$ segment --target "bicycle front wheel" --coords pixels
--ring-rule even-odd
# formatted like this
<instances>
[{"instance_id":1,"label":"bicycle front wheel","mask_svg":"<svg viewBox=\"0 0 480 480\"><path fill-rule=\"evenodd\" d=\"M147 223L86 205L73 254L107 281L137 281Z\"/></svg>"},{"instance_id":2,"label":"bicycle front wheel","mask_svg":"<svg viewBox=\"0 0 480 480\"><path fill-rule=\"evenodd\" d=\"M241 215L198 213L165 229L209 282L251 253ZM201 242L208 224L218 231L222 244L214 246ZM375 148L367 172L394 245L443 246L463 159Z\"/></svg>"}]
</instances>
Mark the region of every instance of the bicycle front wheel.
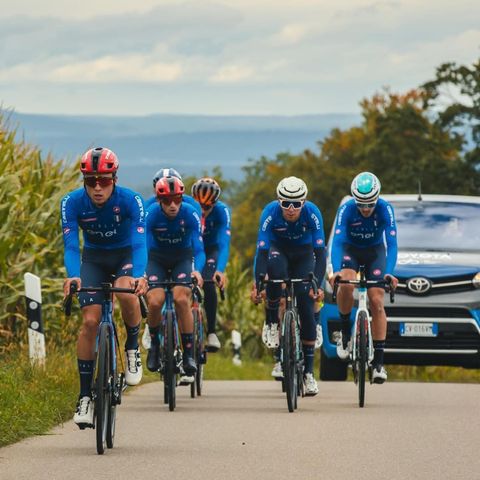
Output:
<instances>
[{"instance_id":1,"label":"bicycle front wheel","mask_svg":"<svg viewBox=\"0 0 480 480\"><path fill-rule=\"evenodd\" d=\"M175 348L174 327L173 323L174 321L172 312L168 311L166 314L166 329L165 342L166 346L165 349L166 359L164 379L166 393L166 397L168 400L169 410L172 411L176 408L176 367Z\"/></svg>"},{"instance_id":2,"label":"bicycle front wheel","mask_svg":"<svg viewBox=\"0 0 480 480\"><path fill-rule=\"evenodd\" d=\"M357 343L358 351L358 395L359 407L364 407L365 397L365 390L366 376L368 352L367 335L368 323L368 318L365 312L359 312L358 325L358 345Z\"/></svg>"},{"instance_id":3,"label":"bicycle front wheel","mask_svg":"<svg viewBox=\"0 0 480 480\"><path fill-rule=\"evenodd\" d=\"M109 381L110 350L109 346L110 340L110 333L108 325L102 323L100 326L96 364L94 385L95 395L95 412L96 420L95 424L96 434L96 445L98 454L104 454L107 439L108 421L109 413L111 406L111 395Z\"/></svg>"},{"instance_id":4,"label":"bicycle front wheel","mask_svg":"<svg viewBox=\"0 0 480 480\"><path fill-rule=\"evenodd\" d=\"M287 401L287 404L289 412L294 412L297 400L297 367L296 348L295 325L295 314L290 310L285 312L284 318L283 365L284 378Z\"/></svg>"}]
</instances>

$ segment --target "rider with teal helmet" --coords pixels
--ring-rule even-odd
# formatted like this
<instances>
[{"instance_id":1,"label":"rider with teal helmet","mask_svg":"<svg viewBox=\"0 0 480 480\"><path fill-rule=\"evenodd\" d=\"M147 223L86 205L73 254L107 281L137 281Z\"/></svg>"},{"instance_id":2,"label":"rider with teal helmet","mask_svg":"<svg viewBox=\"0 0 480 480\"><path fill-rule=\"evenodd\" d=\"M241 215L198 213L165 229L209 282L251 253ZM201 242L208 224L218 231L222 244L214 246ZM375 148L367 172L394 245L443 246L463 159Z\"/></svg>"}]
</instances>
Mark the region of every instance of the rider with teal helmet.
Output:
<instances>
[{"instance_id":1,"label":"rider with teal helmet","mask_svg":"<svg viewBox=\"0 0 480 480\"><path fill-rule=\"evenodd\" d=\"M391 278L394 289L398 281L393 275L397 257L397 234L393 208L388 202L380 198L381 184L377 177L372 172L361 172L352 180L351 193L353 198L342 204L337 213L331 255L333 274L330 279L332 285L336 277L340 276L345 280L355 279L360 265L365 265L365 272L368 280L379 280ZM383 365L387 323L384 307L384 288L372 287L367 290L372 314L372 331L374 347L373 372L372 376L374 383L383 383L387 378L387 373ZM354 303L353 286L344 284L339 287L337 302L343 329L337 335L337 356L346 361L349 356L348 345L351 333L351 312Z\"/></svg>"}]
</instances>

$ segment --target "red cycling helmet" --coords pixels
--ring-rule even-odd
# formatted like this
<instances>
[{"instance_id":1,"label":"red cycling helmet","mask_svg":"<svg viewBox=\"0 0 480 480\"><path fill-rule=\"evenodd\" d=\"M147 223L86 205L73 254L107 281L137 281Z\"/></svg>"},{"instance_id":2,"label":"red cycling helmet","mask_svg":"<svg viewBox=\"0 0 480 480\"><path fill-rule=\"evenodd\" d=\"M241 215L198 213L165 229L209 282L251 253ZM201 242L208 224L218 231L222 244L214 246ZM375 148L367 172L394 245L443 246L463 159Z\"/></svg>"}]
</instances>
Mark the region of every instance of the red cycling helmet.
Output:
<instances>
[{"instance_id":1,"label":"red cycling helmet","mask_svg":"<svg viewBox=\"0 0 480 480\"><path fill-rule=\"evenodd\" d=\"M185 188L183 182L179 178L172 176L166 176L158 180L155 187L156 194L158 198L176 195L181 195L185 192Z\"/></svg>"},{"instance_id":2,"label":"red cycling helmet","mask_svg":"<svg viewBox=\"0 0 480 480\"><path fill-rule=\"evenodd\" d=\"M101 147L97 147L89 150L81 157L80 169L83 174L98 174L111 173L115 176L119 166L118 158L114 152L106 148Z\"/></svg>"}]
</instances>

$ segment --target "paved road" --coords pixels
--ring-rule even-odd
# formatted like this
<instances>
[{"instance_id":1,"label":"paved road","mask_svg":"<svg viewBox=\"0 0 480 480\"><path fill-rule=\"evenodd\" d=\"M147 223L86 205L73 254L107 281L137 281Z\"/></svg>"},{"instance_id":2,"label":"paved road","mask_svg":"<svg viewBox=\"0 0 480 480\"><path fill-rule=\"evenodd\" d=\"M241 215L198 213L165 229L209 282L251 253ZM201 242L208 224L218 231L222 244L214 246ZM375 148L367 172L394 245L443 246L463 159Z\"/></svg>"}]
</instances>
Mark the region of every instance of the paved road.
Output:
<instances>
[{"instance_id":1,"label":"paved road","mask_svg":"<svg viewBox=\"0 0 480 480\"><path fill-rule=\"evenodd\" d=\"M315 397L300 399L299 411L289 414L278 382L230 382L205 382L205 397L190 399L186 388L179 388L176 412L170 412L161 402L161 384L156 382L140 387L125 397L118 413L116 446L101 457L96 454L93 430L79 431L72 422L56 428L49 435L33 438L0 450L0 480L108 479L127 480L155 479L262 480L304 479L381 480L480 479L480 385L400 383L388 383L382 386L368 386L366 407L360 410L355 403L356 390L351 383L320 383L321 393Z\"/></svg>"}]
</instances>

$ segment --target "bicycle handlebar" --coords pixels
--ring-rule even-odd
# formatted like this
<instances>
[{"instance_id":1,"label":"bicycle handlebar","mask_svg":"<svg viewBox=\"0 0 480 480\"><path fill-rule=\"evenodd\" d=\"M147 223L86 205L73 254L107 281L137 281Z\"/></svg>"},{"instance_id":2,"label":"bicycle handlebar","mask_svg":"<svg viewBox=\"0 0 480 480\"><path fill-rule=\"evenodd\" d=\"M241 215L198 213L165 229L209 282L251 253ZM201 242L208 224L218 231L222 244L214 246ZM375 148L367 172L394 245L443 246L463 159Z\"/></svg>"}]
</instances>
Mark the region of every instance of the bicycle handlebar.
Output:
<instances>
[{"instance_id":1,"label":"bicycle handlebar","mask_svg":"<svg viewBox=\"0 0 480 480\"><path fill-rule=\"evenodd\" d=\"M102 283L100 287L83 287L79 289L76 282L72 282L70 285L70 289L69 294L65 298L63 304L63 308L66 316L68 317L71 315L71 311L73 296L79 293L84 292L102 292L107 295L113 293L129 293L134 294L136 289L128 288L113 287L111 283ZM148 309L146 301L143 295L138 297L139 300L142 318L146 318L148 313Z\"/></svg>"},{"instance_id":2,"label":"bicycle handlebar","mask_svg":"<svg viewBox=\"0 0 480 480\"><path fill-rule=\"evenodd\" d=\"M265 274L259 274L259 282L257 282L257 293L258 293L264 290L267 284L282 284L284 283L292 285L296 283L310 283L315 295L319 294L318 293L318 282L313 272L310 272L307 278L300 278L278 279L271 279L265 280Z\"/></svg>"},{"instance_id":3,"label":"bicycle handlebar","mask_svg":"<svg viewBox=\"0 0 480 480\"><path fill-rule=\"evenodd\" d=\"M214 279L208 280L204 280L204 284L212 284L218 285L218 283L220 278L218 275L215 277L215 281ZM222 288L218 287L219 288L220 296L222 301L225 301L225 290L222 286Z\"/></svg>"},{"instance_id":4,"label":"bicycle handlebar","mask_svg":"<svg viewBox=\"0 0 480 480\"><path fill-rule=\"evenodd\" d=\"M192 287L192 294L196 295L200 304L201 302L202 304L203 298L200 288L198 287L198 283L196 277L191 277L191 281L175 281L167 280L159 282L148 282L149 287L172 288L177 286Z\"/></svg>"},{"instance_id":5,"label":"bicycle handlebar","mask_svg":"<svg viewBox=\"0 0 480 480\"><path fill-rule=\"evenodd\" d=\"M338 287L341 284L359 285L362 283L368 285L382 287L387 287L387 291L389 292L390 296L390 303L394 303L394 298L395 292L391 285L392 281L390 277L386 280L342 280L340 276L338 276L335 278L332 296L333 302L336 302L337 297Z\"/></svg>"}]
</instances>

